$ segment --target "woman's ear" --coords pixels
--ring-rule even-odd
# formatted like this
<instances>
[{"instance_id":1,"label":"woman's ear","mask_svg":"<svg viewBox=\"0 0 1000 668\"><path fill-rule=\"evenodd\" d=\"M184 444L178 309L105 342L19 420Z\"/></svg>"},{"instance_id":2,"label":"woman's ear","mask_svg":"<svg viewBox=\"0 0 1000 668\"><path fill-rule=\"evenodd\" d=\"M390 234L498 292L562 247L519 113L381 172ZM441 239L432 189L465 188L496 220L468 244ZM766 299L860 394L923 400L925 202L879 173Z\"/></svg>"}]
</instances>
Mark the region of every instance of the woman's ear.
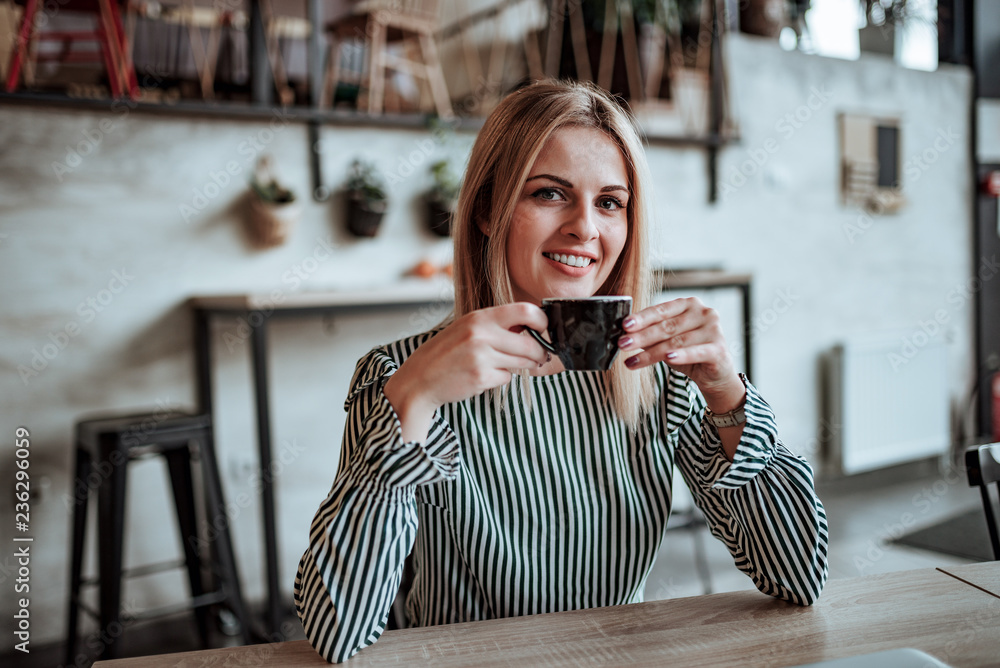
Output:
<instances>
[{"instance_id":1,"label":"woman's ear","mask_svg":"<svg viewBox=\"0 0 1000 668\"><path fill-rule=\"evenodd\" d=\"M487 226L486 221L480 218L477 218L475 223L477 227L484 236L488 237L490 236L488 227Z\"/></svg>"}]
</instances>

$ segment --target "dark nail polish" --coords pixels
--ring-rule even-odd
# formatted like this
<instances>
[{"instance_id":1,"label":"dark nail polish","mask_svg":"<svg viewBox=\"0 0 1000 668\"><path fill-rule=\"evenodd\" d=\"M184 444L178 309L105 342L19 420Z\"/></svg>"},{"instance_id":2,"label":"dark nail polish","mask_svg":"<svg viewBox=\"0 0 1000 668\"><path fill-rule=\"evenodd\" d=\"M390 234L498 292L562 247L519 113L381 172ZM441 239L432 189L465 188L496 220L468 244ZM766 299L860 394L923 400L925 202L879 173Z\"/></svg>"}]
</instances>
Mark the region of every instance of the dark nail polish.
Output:
<instances>
[{"instance_id":1,"label":"dark nail polish","mask_svg":"<svg viewBox=\"0 0 1000 668\"><path fill-rule=\"evenodd\" d=\"M619 348L627 348L633 344L633 338L626 336L619 338L618 344Z\"/></svg>"},{"instance_id":2,"label":"dark nail polish","mask_svg":"<svg viewBox=\"0 0 1000 668\"><path fill-rule=\"evenodd\" d=\"M625 360L625 365L630 368L634 367L639 364L639 356L634 356Z\"/></svg>"},{"instance_id":3,"label":"dark nail polish","mask_svg":"<svg viewBox=\"0 0 1000 668\"><path fill-rule=\"evenodd\" d=\"M625 330L626 329L630 328L636 324L635 318L629 317L623 321L622 326Z\"/></svg>"}]
</instances>

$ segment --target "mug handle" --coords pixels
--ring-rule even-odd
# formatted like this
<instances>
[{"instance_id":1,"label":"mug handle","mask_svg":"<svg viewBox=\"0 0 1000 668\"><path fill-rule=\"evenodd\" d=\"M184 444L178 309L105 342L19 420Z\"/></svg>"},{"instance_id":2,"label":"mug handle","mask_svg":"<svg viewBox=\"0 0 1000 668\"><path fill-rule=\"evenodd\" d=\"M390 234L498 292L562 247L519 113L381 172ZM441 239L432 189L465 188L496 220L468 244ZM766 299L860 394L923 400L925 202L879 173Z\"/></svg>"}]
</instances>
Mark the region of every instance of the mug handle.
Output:
<instances>
[{"instance_id":1,"label":"mug handle","mask_svg":"<svg viewBox=\"0 0 1000 668\"><path fill-rule=\"evenodd\" d=\"M550 353L554 354L558 354L554 345L542 337L538 332L531 328L525 326L525 330Z\"/></svg>"}]
</instances>

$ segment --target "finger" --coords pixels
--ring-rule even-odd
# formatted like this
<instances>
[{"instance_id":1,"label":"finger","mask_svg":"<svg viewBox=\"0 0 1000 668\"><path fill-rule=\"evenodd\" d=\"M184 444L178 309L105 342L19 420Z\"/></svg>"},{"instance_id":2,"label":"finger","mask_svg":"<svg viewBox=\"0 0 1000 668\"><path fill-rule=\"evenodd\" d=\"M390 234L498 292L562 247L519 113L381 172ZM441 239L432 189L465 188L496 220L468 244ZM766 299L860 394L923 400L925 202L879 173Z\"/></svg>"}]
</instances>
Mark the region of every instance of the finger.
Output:
<instances>
[{"instance_id":1,"label":"finger","mask_svg":"<svg viewBox=\"0 0 1000 668\"><path fill-rule=\"evenodd\" d=\"M659 342L647 344L643 347L648 350L657 350L664 355L668 352L675 350L711 343L717 341L719 337L712 327L701 327L699 328L682 332Z\"/></svg>"},{"instance_id":2,"label":"finger","mask_svg":"<svg viewBox=\"0 0 1000 668\"><path fill-rule=\"evenodd\" d=\"M697 364L713 364L722 362L724 359L724 348L717 343L706 343L678 349L665 353L664 358L667 363L673 366L678 365L683 366Z\"/></svg>"},{"instance_id":3,"label":"finger","mask_svg":"<svg viewBox=\"0 0 1000 668\"><path fill-rule=\"evenodd\" d=\"M502 353L527 359L534 361L536 365L545 363L548 359L549 354L543 346L525 332L520 335L500 337L495 347L498 351Z\"/></svg>"},{"instance_id":4,"label":"finger","mask_svg":"<svg viewBox=\"0 0 1000 668\"><path fill-rule=\"evenodd\" d=\"M644 328L626 332L624 336L619 339L619 345L623 348L649 348L664 342L676 340L672 345L678 347L702 341L696 335L692 338L693 334L704 329L706 324L712 324L706 321L701 311L686 310L677 315L654 321Z\"/></svg>"},{"instance_id":5,"label":"finger","mask_svg":"<svg viewBox=\"0 0 1000 668\"><path fill-rule=\"evenodd\" d=\"M474 386L473 394L477 394L481 392L505 385L511 381L513 374L516 369L506 368L496 368L480 374L476 377L477 382Z\"/></svg>"},{"instance_id":6,"label":"finger","mask_svg":"<svg viewBox=\"0 0 1000 668\"><path fill-rule=\"evenodd\" d=\"M506 329L522 326L530 327L536 330L544 331L548 325L547 317L541 308L533 304L525 302L518 302L490 309L498 325Z\"/></svg>"},{"instance_id":7,"label":"finger","mask_svg":"<svg viewBox=\"0 0 1000 668\"><path fill-rule=\"evenodd\" d=\"M725 360L725 348L717 342L712 342L678 349L671 349L666 346L656 347L628 357L625 361L626 366L631 369L640 369L662 361L673 367L682 367L700 364L722 364Z\"/></svg>"},{"instance_id":8,"label":"finger","mask_svg":"<svg viewBox=\"0 0 1000 668\"><path fill-rule=\"evenodd\" d=\"M680 298L653 305L630 315L623 322L623 329L627 332L635 332L668 318L673 318L690 309L692 298Z\"/></svg>"},{"instance_id":9,"label":"finger","mask_svg":"<svg viewBox=\"0 0 1000 668\"><path fill-rule=\"evenodd\" d=\"M514 355L503 353L498 353L494 361L496 368L510 371L514 370L531 369L539 367L545 360L544 354L540 360L533 358L535 357Z\"/></svg>"},{"instance_id":10,"label":"finger","mask_svg":"<svg viewBox=\"0 0 1000 668\"><path fill-rule=\"evenodd\" d=\"M647 367L659 361L644 351L624 359L624 363L627 368L635 370Z\"/></svg>"}]
</instances>

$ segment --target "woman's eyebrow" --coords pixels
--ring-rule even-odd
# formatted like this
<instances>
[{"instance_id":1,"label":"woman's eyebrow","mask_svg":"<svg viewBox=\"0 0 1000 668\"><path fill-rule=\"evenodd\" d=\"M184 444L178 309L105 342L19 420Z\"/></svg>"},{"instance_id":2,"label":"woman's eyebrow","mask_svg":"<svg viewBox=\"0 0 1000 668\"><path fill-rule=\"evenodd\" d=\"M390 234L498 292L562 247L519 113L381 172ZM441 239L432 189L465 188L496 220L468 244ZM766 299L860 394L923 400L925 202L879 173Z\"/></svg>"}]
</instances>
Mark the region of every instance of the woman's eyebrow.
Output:
<instances>
[{"instance_id":1,"label":"woman's eyebrow","mask_svg":"<svg viewBox=\"0 0 1000 668\"><path fill-rule=\"evenodd\" d=\"M545 179L553 181L566 188L572 189L573 187L572 183L564 179L548 174L541 174L530 177L525 181L527 183L537 179ZM629 192L628 187L621 185L608 185L601 188L599 192L622 191L628 194Z\"/></svg>"},{"instance_id":2,"label":"woman's eyebrow","mask_svg":"<svg viewBox=\"0 0 1000 668\"><path fill-rule=\"evenodd\" d=\"M567 188L573 188L573 184L564 179L548 174L541 174L528 178L526 181L526 183L539 179L547 179L555 182Z\"/></svg>"}]
</instances>

